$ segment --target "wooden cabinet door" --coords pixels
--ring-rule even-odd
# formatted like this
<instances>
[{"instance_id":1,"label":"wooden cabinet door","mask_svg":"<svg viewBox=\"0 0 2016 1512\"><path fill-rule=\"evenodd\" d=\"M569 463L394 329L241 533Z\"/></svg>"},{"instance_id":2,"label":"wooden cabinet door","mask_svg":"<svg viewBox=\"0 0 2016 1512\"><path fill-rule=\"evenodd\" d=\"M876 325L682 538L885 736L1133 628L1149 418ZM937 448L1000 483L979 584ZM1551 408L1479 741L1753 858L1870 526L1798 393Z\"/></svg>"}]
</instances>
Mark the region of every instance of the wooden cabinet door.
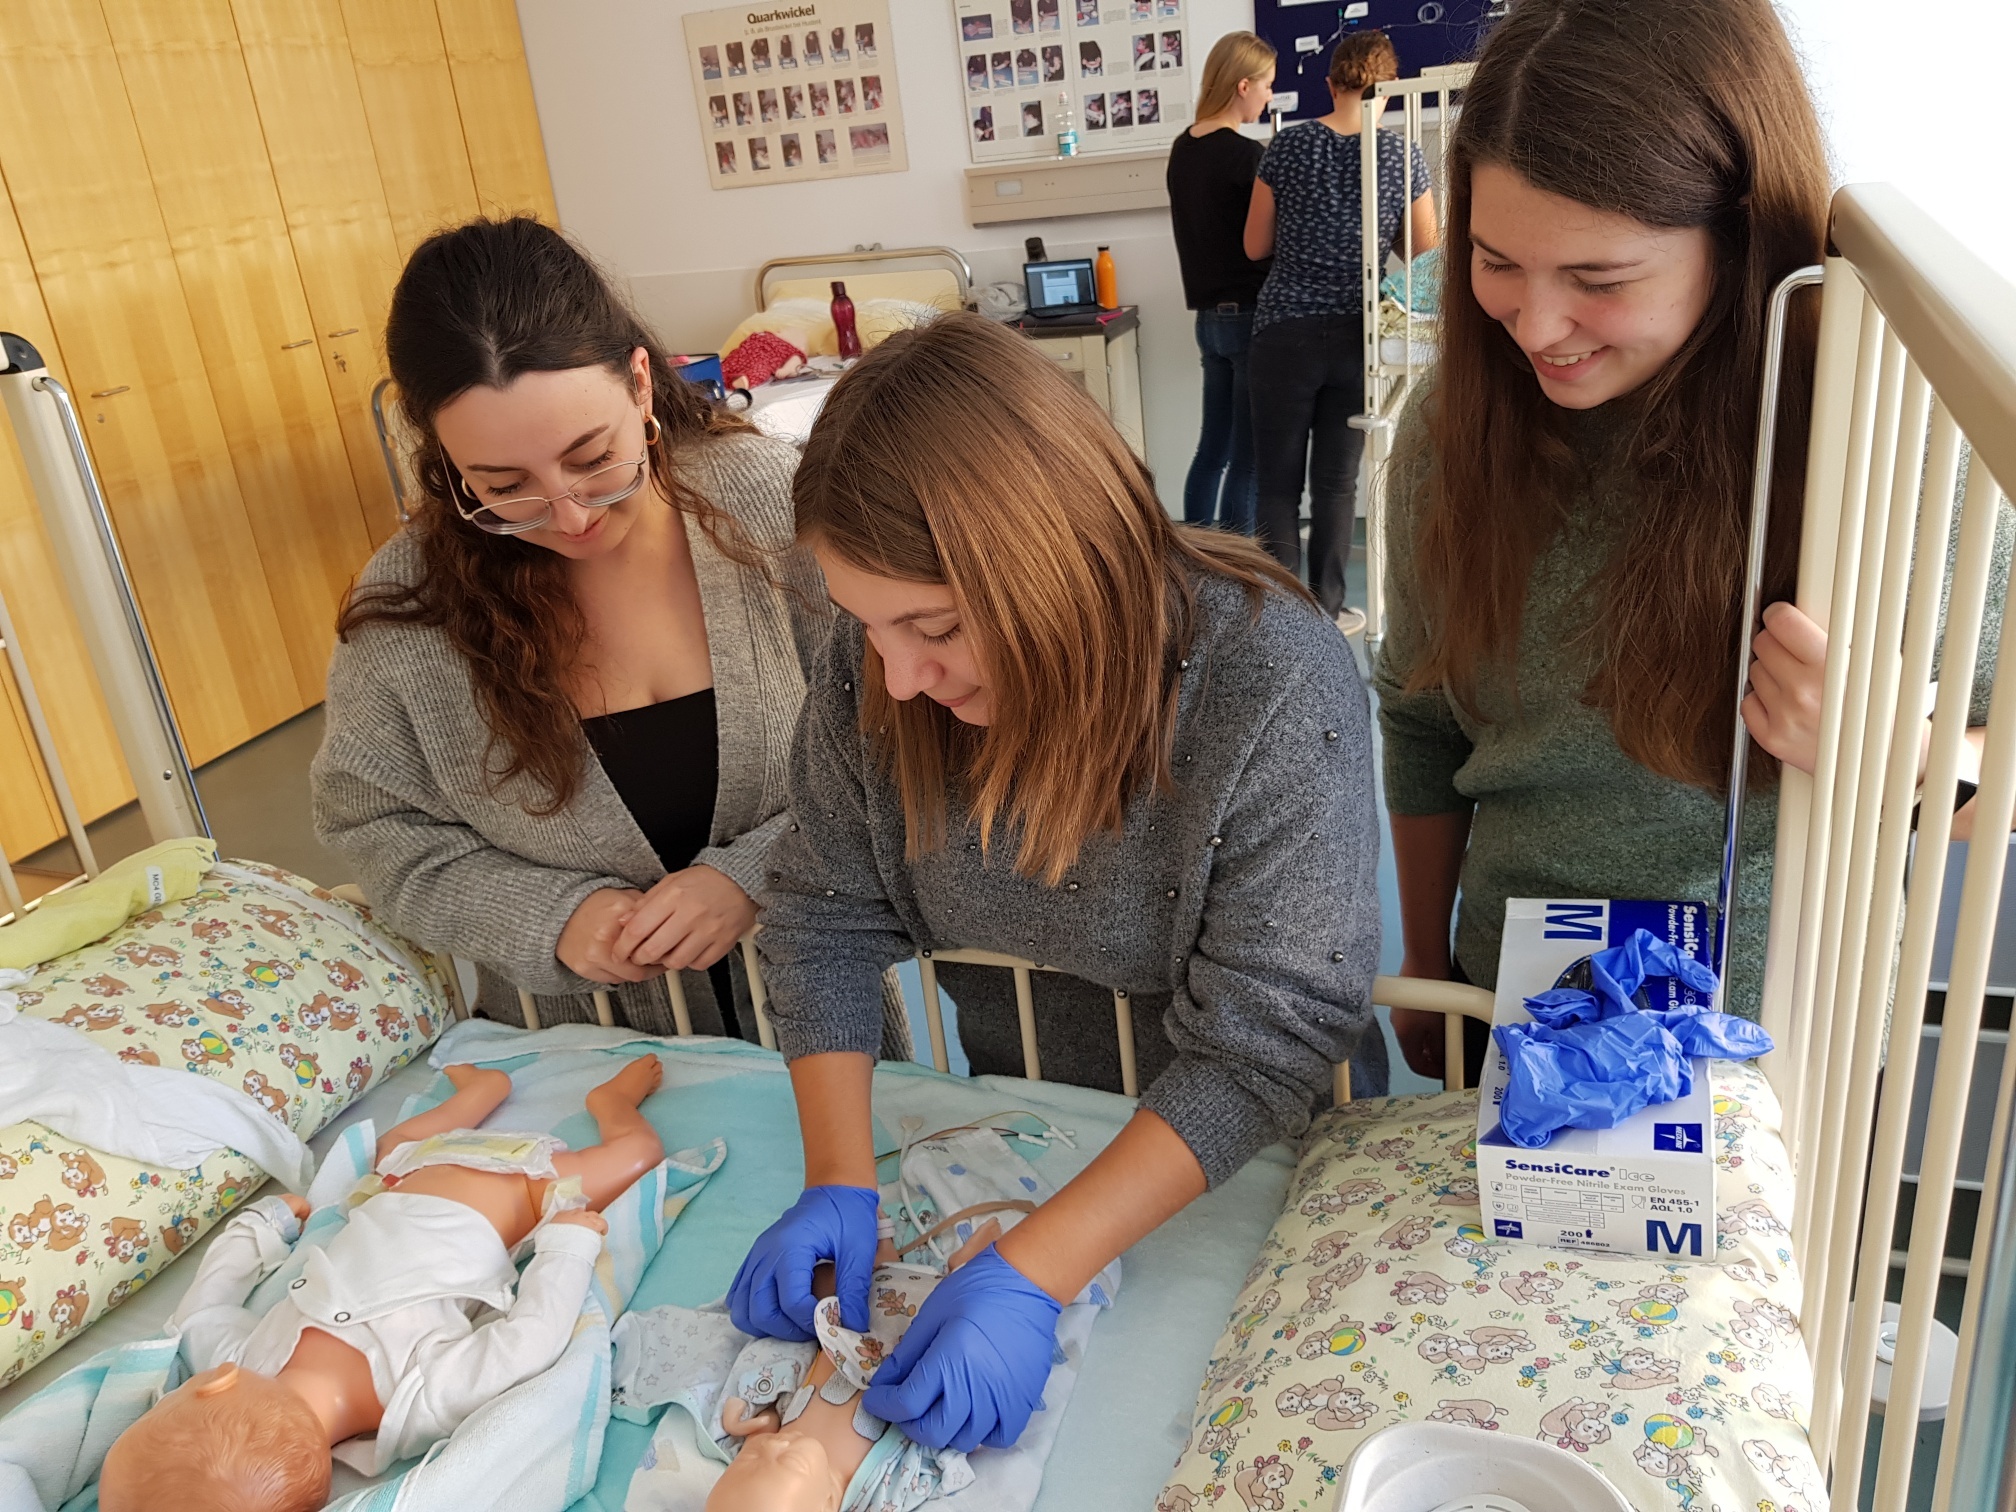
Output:
<instances>
[{"instance_id":1,"label":"wooden cabinet door","mask_svg":"<svg viewBox=\"0 0 2016 1512\"><path fill-rule=\"evenodd\" d=\"M455 86L476 190L484 213L494 215L531 214L557 227L558 218L514 0L435 0Z\"/></svg>"},{"instance_id":2,"label":"wooden cabinet door","mask_svg":"<svg viewBox=\"0 0 2016 1512\"><path fill-rule=\"evenodd\" d=\"M269 584L302 707L321 702L336 615L350 580L368 558L371 547L280 201L272 176L228 0L104 0L104 9L251 525L253 543Z\"/></svg>"},{"instance_id":3,"label":"wooden cabinet door","mask_svg":"<svg viewBox=\"0 0 2016 1512\"><path fill-rule=\"evenodd\" d=\"M370 392L382 374L382 337L389 297L400 268L400 259L338 0L233 0L231 5L264 136L342 430L352 474L374 544L398 528L395 504L370 415Z\"/></svg>"},{"instance_id":4,"label":"wooden cabinet door","mask_svg":"<svg viewBox=\"0 0 2016 1512\"><path fill-rule=\"evenodd\" d=\"M135 796L81 637L67 601L11 426L0 418L0 596L5 599L79 808L89 818L108 812ZM8 665L0 657L0 828L0 848L16 860L60 838L64 829ZM30 260L10 203L0 190L0 323L36 346L54 375L66 378Z\"/></svg>"},{"instance_id":5,"label":"wooden cabinet door","mask_svg":"<svg viewBox=\"0 0 2016 1512\"><path fill-rule=\"evenodd\" d=\"M65 0L8 0L0 36L0 97L45 104L12 112L0 141L0 161L96 461L191 753L202 762L299 712L300 697L237 483L103 15L97 5ZM73 696L69 690L46 689L51 700Z\"/></svg>"},{"instance_id":6,"label":"wooden cabinet door","mask_svg":"<svg viewBox=\"0 0 2016 1512\"><path fill-rule=\"evenodd\" d=\"M452 78L436 12L422 0L340 0L356 74L375 150L378 171L402 260L428 235L476 217L479 209Z\"/></svg>"}]
</instances>

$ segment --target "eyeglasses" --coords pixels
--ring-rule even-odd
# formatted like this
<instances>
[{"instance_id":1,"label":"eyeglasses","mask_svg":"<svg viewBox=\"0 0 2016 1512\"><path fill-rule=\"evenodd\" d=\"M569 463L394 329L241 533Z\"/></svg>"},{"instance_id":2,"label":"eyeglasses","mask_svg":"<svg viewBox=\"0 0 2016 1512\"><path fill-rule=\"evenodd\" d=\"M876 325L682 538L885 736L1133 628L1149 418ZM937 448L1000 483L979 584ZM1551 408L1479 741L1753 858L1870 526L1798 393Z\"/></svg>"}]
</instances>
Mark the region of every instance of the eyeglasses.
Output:
<instances>
[{"instance_id":1,"label":"eyeglasses","mask_svg":"<svg viewBox=\"0 0 2016 1512\"><path fill-rule=\"evenodd\" d=\"M543 527L551 521L555 504L566 498L587 509L605 509L633 495L643 484L650 453L633 460L611 464L586 475L574 487L557 496L524 496L490 502L479 501L465 478L457 474L459 497L455 504L461 517L486 532L502 535L522 533ZM463 498L475 508L464 508Z\"/></svg>"}]
</instances>

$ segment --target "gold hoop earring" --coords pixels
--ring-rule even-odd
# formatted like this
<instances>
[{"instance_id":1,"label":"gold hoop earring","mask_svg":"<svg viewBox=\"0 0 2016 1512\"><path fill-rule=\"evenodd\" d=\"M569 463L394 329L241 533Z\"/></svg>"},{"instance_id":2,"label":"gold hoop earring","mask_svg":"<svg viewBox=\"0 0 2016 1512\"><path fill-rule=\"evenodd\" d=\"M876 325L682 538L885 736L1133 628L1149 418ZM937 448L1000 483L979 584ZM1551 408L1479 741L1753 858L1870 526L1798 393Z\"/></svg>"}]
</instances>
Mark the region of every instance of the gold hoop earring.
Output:
<instances>
[{"instance_id":1,"label":"gold hoop earring","mask_svg":"<svg viewBox=\"0 0 2016 1512\"><path fill-rule=\"evenodd\" d=\"M647 447L655 447L659 442L662 433L662 429L654 414L646 413L645 420L646 432L645 439Z\"/></svg>"}]
</instances>

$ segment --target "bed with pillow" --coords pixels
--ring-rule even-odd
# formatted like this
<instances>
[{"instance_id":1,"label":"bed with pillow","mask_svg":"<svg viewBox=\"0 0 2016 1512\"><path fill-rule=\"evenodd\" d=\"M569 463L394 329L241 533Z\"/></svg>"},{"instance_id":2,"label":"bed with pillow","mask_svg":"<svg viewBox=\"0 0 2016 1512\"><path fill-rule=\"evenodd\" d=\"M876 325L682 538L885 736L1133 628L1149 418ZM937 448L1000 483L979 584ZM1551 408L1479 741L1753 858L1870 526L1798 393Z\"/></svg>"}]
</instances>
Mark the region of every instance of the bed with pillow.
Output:
<instances>
[{"instance_id":1,"label":"bed with pillow","mask_svg":"<svg viewBox=\"0 0 2016 1512\"><path fill-rule=\"evenodd\" d=\"M148 909L94 943L46 961L14 995L21 1015L64 1024L128 1061L185 1069L234 1088L304 1140L432 1043L450 1015L451 987L433 961L371 919L369 912L293 874L252 862L218 862L192 895ZM0 1125L0 1387L13 1380L136 1293L267 1180L266 1172L244 1155L228 1149L188 1170L149 1166L84 1146L35 1121Z\"/></svg>"},{"instance_id":2,"label":"bed with pillow","mask_svg":"<svg viewBox=\"0 0 2016 1512\"><path fill-rule=\"evenodd\" d=\"M831 317L832 283L843 281L856 310L856 327L864 351L872 350L890 335L967 306L972 278L962 258L948 249L933 248L774 260L757 274L756 309L720 341L725 379L732 386L746 386L751 394L750 418L764 432L802 447L826 395L841 372L837 332ZM925 258L940 258L951 266L893 271L863 271L884 262ZM771 272L815 263L828 267L820 276L770 279Z\"/></svg>"}]
</instances>

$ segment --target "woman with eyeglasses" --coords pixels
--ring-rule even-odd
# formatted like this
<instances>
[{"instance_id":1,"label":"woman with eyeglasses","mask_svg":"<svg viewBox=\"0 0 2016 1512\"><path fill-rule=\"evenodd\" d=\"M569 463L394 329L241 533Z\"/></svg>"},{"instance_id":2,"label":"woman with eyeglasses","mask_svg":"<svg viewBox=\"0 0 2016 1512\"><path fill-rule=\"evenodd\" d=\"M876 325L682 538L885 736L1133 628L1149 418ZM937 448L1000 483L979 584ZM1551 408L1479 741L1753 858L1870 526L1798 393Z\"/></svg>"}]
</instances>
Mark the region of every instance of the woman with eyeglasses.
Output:
<instances>
[{"instance_id":1,"label":"woman with eyeglasses","mask_svg":"<svg viewBox=\"0 0 2016 1512\"><path fill-rule=\"evenodd\" d=\"M346 856L386 921L424 945L474 959L482 975L479 1012L516 1021L518 989L535 994L542 1023L592 1019L591 991L612 986L622 1021L653 1034L675 1031L665 973L682 971L694 1026L703 1033L753 1030L730 976L733 946L752 927L769 848L784 827L789 747L810 665L832 619L816 563L795 544L790 484L797 454L721 411L672 371L662 347L583 255L546 225L523 218L477 221L432 237L414 252L394 293L385 342L403 410L418 437L415 465L422 496L413 518L365 567L341 614L313 790L317 835Z\"/></svg>"}]
</instances>

